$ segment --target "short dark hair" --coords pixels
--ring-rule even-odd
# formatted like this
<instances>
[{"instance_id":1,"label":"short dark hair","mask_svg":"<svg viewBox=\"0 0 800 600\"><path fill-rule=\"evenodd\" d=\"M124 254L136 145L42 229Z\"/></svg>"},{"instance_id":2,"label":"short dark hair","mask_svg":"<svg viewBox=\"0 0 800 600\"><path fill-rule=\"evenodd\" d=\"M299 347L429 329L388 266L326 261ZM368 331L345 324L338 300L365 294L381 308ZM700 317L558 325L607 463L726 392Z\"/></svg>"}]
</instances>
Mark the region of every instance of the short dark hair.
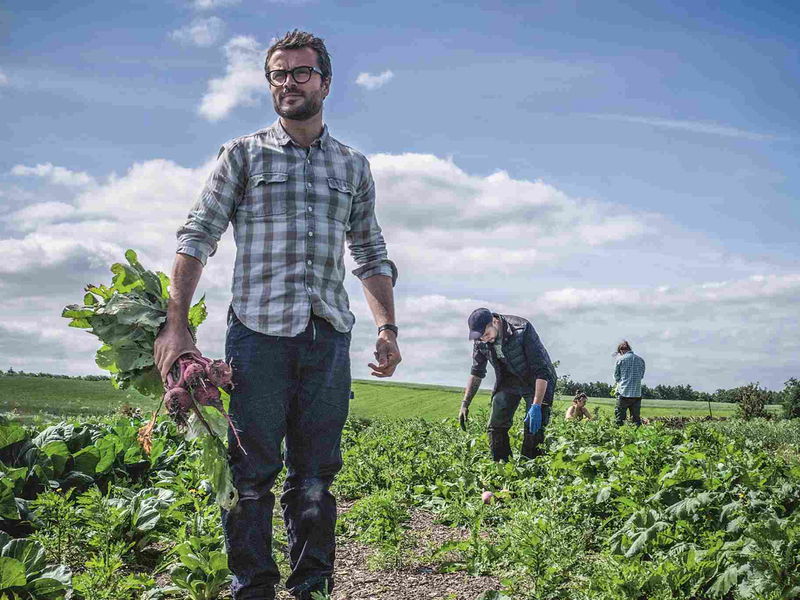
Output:
<instances>
[{"instance_id":1,"label":"short dark hair","mask_svg":"<svg viewBox=\"0 0 800 600\"><path fill-rule=\"evenodd\" d=\"M269 70L268 64L271 57L277 50L293 50L308 47L314 50L317 54L317 65L321 72L323 79L331 79L332 73L331 60L323 39L315 36L313 34L295 29L273 43L267 51L264 67L266 77Z\"/></svg>"},{"instance_id":2,"label":"short dark hair","mask_svg":"<svg viewBox=\"0 0 800 600\"><path fill-rule=\"evenodd\" d=\"M624 340L618 345L617 350L617 354L621 355L632 351L630 344L627 340Z\"/></svg>"}]
</instances>

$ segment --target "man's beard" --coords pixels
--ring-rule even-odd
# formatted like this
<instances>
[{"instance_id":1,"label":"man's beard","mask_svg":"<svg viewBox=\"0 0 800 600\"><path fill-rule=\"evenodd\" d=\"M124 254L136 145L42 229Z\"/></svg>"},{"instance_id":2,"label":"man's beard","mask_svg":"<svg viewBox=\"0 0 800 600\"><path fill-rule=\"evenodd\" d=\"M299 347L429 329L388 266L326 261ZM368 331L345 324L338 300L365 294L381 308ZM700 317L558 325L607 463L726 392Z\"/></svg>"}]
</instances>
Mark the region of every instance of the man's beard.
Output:
<instances>
[{"instance_id":1,"label":"man's beard","mask_svg":"<svg viewBox=\"0 0 800 600\"><path fill-rule=\"evenodd\" d=\"M289 119L299 121L305 121L317 115L322 110L322 99L311 96L305 96L303 102L288 108L281 108L280 103L280 98L273 98L274 109L279 116Z\"/></svg>"}]
</instances>

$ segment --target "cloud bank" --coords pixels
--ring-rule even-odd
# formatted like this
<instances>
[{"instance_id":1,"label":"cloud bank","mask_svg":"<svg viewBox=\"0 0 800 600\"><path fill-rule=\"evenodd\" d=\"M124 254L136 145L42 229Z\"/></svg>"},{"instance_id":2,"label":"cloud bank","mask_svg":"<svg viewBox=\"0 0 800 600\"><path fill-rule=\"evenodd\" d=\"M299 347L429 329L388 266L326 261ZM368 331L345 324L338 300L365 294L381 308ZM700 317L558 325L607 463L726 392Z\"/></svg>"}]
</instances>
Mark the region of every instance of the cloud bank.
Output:
<instances>
[{"instance_id":1,"label":"cloud bank","mask_svg":"<svg viewBox=\"0 0 800 600\"><path fill-rule=\"evenodd\" d=\"M796 330L796 307L800 302L800 272L764 271L762 263L724 255L712 241L693 238L659 216L629 207L573 197L545 182L514 179L502 171L484 177L468 173L446 158L419 154L370 156L378 194L377 212L393 258L401 271L396 294L403 362L396 376L399 380L462 385L469 373L470 353L465 317L478 305L531 319L554 359L561 361L560 372L581 380L609 380L613 371L612 351L622 337L649 361L647 383L690 383L702 391L756 381L775 388L799 372L800 340ZM51 188L56 192L34 195L3 217L6 233L0 236L0 310L6 317L0 331L0 366L76 374L98 372L92 360L96 344L83 332L68 329L60 314L62 306L80 300L83 285L108 281L108 268L131 246L149 268L169 271L174 254L175 233L200 190L212 162L187 168L166 159L135 163L123 174L94 179L48 163L12 169L14 177L37 177L43 186L58 182L81 183ZM234 247L229 230L205 270L198 292L208 296L210 318L201 330L201 347L209 355L222 356ZM367 364L372 358L375 330L357 280L350 276L346 282L357 319L352 348L354 377L368 378Z\"/></svg>"}]
</instances>

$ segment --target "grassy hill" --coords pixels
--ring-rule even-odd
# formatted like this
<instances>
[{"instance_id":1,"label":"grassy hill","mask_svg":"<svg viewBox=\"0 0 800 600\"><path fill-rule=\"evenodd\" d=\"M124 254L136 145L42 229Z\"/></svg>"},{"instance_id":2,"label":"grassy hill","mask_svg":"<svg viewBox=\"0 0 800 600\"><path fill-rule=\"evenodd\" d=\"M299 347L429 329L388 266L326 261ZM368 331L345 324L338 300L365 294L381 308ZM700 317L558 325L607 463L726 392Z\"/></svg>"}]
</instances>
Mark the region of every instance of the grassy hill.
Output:
<instances>
[{"instance_id":1,"label":"grassy hill","mask_svg":"<svg viewBox=\"0 0 800 600\"><path fill-rule=\"evenodd\" d=\"M109 381L91 381L22 376L0 378L0 413L13 415L26 420L52 420L61 416L81 417L119 412L123 406L141 407L143 411L153 411L158 403L133 391L115 389ZM352 384L355 397L351 403L351 415L365 418L386 417L402 418L419 417L434 419L457 416L463 390L457 387L358 380ZM701 416L709 414L708 403L670 400L643 400L642 416ZM601 414L613 414L614 399L610 398L592 398L587 405L592 412L597 406ZM713 416L730 416L736 411L733 404L711 403ZM473 403L473 413L488 407L489 390L481 390ZM569 398L558 398L555 404L555 412L562 415L569 404Z\"/></svg>"},{"instance_id":2,"label":"grassy hill","mask_svg":"<svg viewBox=\"0 0 800 600\"><path fill-rule=\"evenodd\" d=\"M354 415L370 418L379 416L441 418L457 416L464 388L421 384L396 383L385 381L370 381L358 380L352 385L356 396L351 405L351 411ZM642 400L642 416L704 416L709 414L709 403L673 400ZM590 398L586 405L592 413L597 407L601 415L613 415L615 399L610 398ZM712 416L732 416L736 411L736 405L725 403L711 403ZM487 408L491 393L486 389L479 392L472 404L473 409ZM557 397L554 406L554 412L563 414L571 402L571 397ZM780 411L780 405L767 406L767 410Z\"/></svg>"}]
</instances>

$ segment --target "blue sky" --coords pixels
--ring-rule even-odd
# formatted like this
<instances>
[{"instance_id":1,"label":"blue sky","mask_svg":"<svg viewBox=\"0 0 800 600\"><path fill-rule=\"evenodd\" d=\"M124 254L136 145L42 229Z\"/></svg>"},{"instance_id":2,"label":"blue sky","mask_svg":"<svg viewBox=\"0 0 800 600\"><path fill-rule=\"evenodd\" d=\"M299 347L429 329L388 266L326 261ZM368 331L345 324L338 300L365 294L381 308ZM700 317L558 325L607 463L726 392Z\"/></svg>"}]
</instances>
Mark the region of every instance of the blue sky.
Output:
<instances>
[{"instance_id":1,"label":"blue sky","mask_svg":"<svg viewBox=\"0 0 800 600\"><path fill-rule=\"evenodd\" d=\"M796 301L800 300L798 153L800 8L796 3L596 2L455 3L259 2L228 0L174 0L167 2L6 2L0 12L0 137L0 247L3 251L0 361L23 369L80 373L93 371L90 342L65 329L56 316L61 306L78 298L81 283L104 278L104 268L128 244L138 248L157 268L170 268L172 233L188 209L221 142L271 124L275 117L258 71L271 38L297 26L323 36L333 57L334 82L324 113L333 135L371 156L379 193L379 216L402 276L397 290L404 356L399 379L459 384L467 376L469 347L462 339L463 320L473 305L484 304L531 318L562 370L577 379L609 379L611 350L623 335L649 360L651 383L688 383L710 390L758 380L775 389L800 370ZM354 363L366 362L372 331L357 283L351 280L353 307L359 320L354 339ZM203 281L216 309L224 310L229 277L225 252ZM222 325L207 324L208 354L221 353ZM30 354L20 353L16 339L36 340Z\"/></svg>"}]
</instances>

